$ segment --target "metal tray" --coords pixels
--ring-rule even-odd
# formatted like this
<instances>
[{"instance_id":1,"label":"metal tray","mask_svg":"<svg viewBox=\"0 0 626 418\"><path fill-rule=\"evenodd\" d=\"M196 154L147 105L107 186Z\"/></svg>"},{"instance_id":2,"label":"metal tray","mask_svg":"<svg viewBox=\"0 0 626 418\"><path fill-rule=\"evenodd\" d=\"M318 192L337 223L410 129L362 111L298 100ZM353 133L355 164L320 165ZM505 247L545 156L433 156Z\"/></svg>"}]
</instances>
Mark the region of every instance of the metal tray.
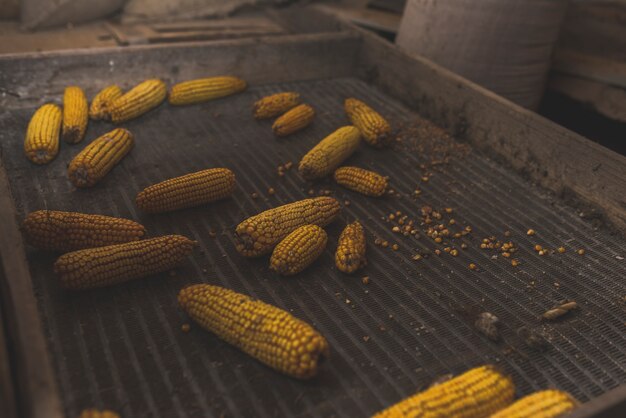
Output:
<instances>
[{"instance_id":1,"label":"metal tray","mask_svg":"<svg viewBox=\"0 0 626 418\"><path fill-rule=\"evenodd\" d=\"M625 283L622 234L625 209L615 191L624 190L625 159L515 106L421 59L408 57L384 41L337 22L337 32L166 47L147 47L6 57L0 59L0 87L6 92L0 124L0 195L3 315L9 332L21 410L27 416L76 416L85 407L108 407L125 417L286 416L362 416L371 414L425 386L444 373L459 373L478 364L495 363L515 378L518 396L549 387L566 390L582 401L595 399L626 383ZM31 166L22 154L23 133L33 110L44 101L59 99L66 84L80 84L91 94L114 81L126 87L148 77L161 77L169 82L222 73L241 75L252 87L240 95L196 106L175 109L166 105L124 125L136 135L136 147L95 189L76 191L66 179L66 164L83 147L63 144L58 159L44 167ZM176 272L97 291L70 293L60 290L50 269L55 257L24 246L18 230L19 220L30 211L45 208L100 213L134 218L145 224L151 236L178 232L201 242L198 251ZM284 308L315 325L329 340L332 353L318 377L305 383L278 374L192 324L192 333L184 334L179 327L188 320L176 305L176 294L183 285L198 282L221 284ZM329 189L341 202L349 201L340 219L328 228L330 243L323 257L305 272L292 279L276 277L267 269L267 259L243 259L233 249L233 230L239 221L264 209L309 196L311 188L316 193ZM352 96L366 100L392 121L403 141L383 152L363 146L348 162L389 174L396 195L380 199L365 198L326 182L306 184L293 169L279 178L276 166L299 158L322 137L348 122L342 111L343 98ZM235 170L239 186L233 198L209 206L162 215L144 216L133 207L134 196L143 187L166 178L217 165ZM314 125L288 139L275 140L269 123L252 120L250 104L267 93L297 90L318 112ZM453 258L423 233L419 239L397 235L383 217L398 210L416 219L425 204L440 210L450 207L458 229L470 224L473 233L449 242L457 249L463 241L470 247ZM344 276L333 267L334 243L345 222L360 218L369 234L369 266L356 276ZM467 309L486 309L501 318L503 342L493 343L476 331L467 318ZM502 236L507 229L519 248L520 267L477 247L484 236ZM575 299L582 308L562 321L541 325L536 317L560 299ZM515 331L523 325L542 328L551 344L545 353L528 349ZM567 253L540 257L531 247L536 243L552 248L566 246ZM90 123L86 142L112 128L105 123ZM398 251L373 245L376 237L399 245ZM602 226L580 216L581 211L604 216ZM417 114L429 118L452 133L459 144ZM592 191L583 175L590 175L601 186ZM554 191L570 190L563 198L535 184L533 180ZM289 11L281 18L303 27ZM538 230L537 236L526 236L529 227ZM472 262L480 266L477 272L467 268ZM414 261L416 252L429 257Z\"/></svg>"}]
</instances>

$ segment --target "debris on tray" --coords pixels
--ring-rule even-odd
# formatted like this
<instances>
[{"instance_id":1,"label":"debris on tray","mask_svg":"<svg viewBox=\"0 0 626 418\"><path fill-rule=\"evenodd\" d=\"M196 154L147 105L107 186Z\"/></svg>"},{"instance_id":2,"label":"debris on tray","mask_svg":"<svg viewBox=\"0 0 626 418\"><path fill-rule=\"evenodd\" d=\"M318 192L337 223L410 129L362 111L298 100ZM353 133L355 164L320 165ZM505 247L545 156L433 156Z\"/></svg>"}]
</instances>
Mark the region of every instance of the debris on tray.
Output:
<instances>
[{"instance_id":1,"label":"debris on tray","mask_svg":"<svg viewBox=\"0 0 626 418\"><path fill-rule=\"evenodd\" d=\"M497 341L501 338L498 329L499 319L493 314L489 312L481 312L478 316L474 323L475 328L483 334L493 341Z\"/></svg>"},{"instance_id":2,"label":"debris on tray","mask_svg":"<svg viewBox=\"0 0 626 418\"><path fill-rule=\"evenodd\" d=\"M557 305L545 312L541 315L541 319L548 320L554 320L563 316L572 310L573 310L579 307L575 301L570 301L566 300L561 302Z\"/></svg>"},{"instance_id":3,"label":"debris on tray","mask_svg":"<svg viewBox=\"0 0 626 418\"><path fill-rule=\"evenodd\" d=\"M181 328L182 332L187 333L189 332L191 328L190 324L186 323L181 326Z\"/></svg>"},{"instance_id":4,"label":"debris on tray","mask_svg":"<svg viewBox=\"0 0 626 418\"><path fill-rule=\"evenodd\" d=\"M517 334L524 342L529 348L540 351L546 350L549 346L548 342L544 336L542 332L538 331L537 329L533 329L526 326L522 326L517 330Z\"/></svg>"},{"instance_id":5,"label":"debris on tray","mask_svg":"<svg viewBox=\"0 0 626 418\"><path fill-rule=\"evenodd\" d=\"M450 373L448 373L438 377L432 381L428 388L431 388L439 385L446 382L454 377L454 375Z\"/></svg>"}]
</instances>

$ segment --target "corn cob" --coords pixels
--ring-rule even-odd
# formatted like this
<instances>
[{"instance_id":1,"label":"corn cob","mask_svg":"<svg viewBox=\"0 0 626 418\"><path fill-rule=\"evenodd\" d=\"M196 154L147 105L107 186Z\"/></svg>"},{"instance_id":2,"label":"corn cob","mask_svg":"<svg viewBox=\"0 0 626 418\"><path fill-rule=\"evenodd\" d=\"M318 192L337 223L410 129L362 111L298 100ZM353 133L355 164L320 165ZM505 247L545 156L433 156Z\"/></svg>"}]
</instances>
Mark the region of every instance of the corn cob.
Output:
<instances>
[{"instance_id":1,"label":"corn cob","mask_svg":"<svg viewBox=\"0 0 626 418\"><path fill-rule=\"evenodd\" d=\"M112 103L123 95L123 93L120 87L116 85L111 85L101 90L92 100L89 111L89 115L93 120L110 119L110 114L109 110Z\"/></svg>"},{"instance_id":2,"label":"corn cob","mask_svg":"<svg viewBox=\"0 0 626 418\"><path fill-rule=\"evenodd\" d=\"M139 209L148 213L158 213L176 210L200 205L222 199L231 195L235 187L235 175L231 170L224 168L214 168L192 173L164 181L148 187L137 195L136 202Z\"/></svg>"},{"instance_id":3,"label":"corn cob","mask_svg":"<svg viewBox=\"0 0 626 418\"><path fill-rule=\"evenodd\" d=\"M46 164L55 158L58 153L59 147L59 135L62 122L62 113L60 108L53 104L45 104L36 111L30 121L28 126L24 144L24 150L26 155L29 160L37 164Z\"/></svg>"},{"instance_id":4,"label":"corn cob","mask_svg":"<svg viewBox=\"0 0 626 418\"><path fill-rule=\"evenodd\" d=\"M264 97L257 101L253 106L254 116L257 119L268 119L279 115L299 105L301 101L299 93L293 92L283 92Z\"/></svg>"},{"instance_id":5,"label":"corn cob","mask_svg":"<svg viewBox=\"0 0 626 418\"><path fill-rule=\"evenodd\" d=\"M360 134L358 129L353 126L346 126L338 129L320 142L303 157L299 165L299 172L306 180L314 180L325 176L331 173L346 159L355 151L359 144L360 140Z\"/></svg>"},{"instance_id":6,"label":"corn cob","mask_svg":"<svg viewBox=\"0 0 626 418\"><path fill-rule=\"evenodd\" d=\"M86 409L81 412L79 418L120 418L120 416L116 413L112 411L108 410Z\"/></svg>"},{"instance_id":7,"label":"corn cob","mask_svg":"<svg viewBox=\"0 0 626 418\"><path fill-rule=\"evenodd\" d=\"M491 366L482 366L470 370L459 376L437 385L402 401L375 415L376 418L383 418L400 417L404 418L415 417L437 417L478 418L487 416L509 405L513 400L515 389L511 378L500 373Z\"/></svg>"},{"instance_id":8,"label":"corn cob","mask_svg":"<svg viewBox=\"0 0 626 418\"><path fill-rule=\"evenodd\" d=\"M319 197L298 201L268 210L244 220L236 227L236 249L243 255L249 257L261 256L271 251L279 242L296 229L304 225L311 224L323 227L333 221L341 209L338 201L330 197Z\"/></svg>"},{"instance_id":9,"label":"corn cob","mask_svg":"<svg viewBox=\"0 0 626 418\"><path fill-rule=\"evenodd\" d=\"M71 212L41 210L30 213L24 220L23 228L27 241L32 245L43 250L63 252L67 252L82 249L105 246L139 240L145 235L145 228L140 224L131 220L100 215Z\"/></svg>"},{"instance_id":10,"label":"corn cob","mask_svg":"<svg viewBox=\"0 0 626 418\"><path fill-rule=\"evenodd\" d=\"M571 397L568 393L556 390L544 390L532 394L522 398L512 404L506 408L499 411L492 415L491 418L553 418L561 416L573 410L578 406L578 401Z\"/></svg>"},{"instance_id":11,"label":"corn cob","mask_svg":"<svg viewBox=\"0 0 626 418\"><path fill-rule=\"evenodd\" d=\"M84 92L80 87L70 86L65 89L63 101L63 112L62 135L63 141L73 144L80 142L84 137L87 126L88 118L88 103Z\"/></svg>"},{"instance_id":12,"label":"corn cob","mask_svg":"<svg viewBox=\"0 0 626 418\"><path fill-rule=\"evenodd\" d=\"M246 90L247 84L244 80L231 76L221 76L219 77L214 77L191 80L179 83L173 86L170 92L168 101L172 105L185 105L203 102L231 95Z\"/></svg>"},{"instance_id":13,"label":"corn cob","mask_svg":"<svg viewBox=\"0 0 626 418\"><path fill-rule=\"evenodd\" d=\"M305 225L298 228L291 233L279 243L275 247L270 260L270 268L278 273L282 275L294 275L304 270L320 256L326 247L328 237L325 231L317 225Z\"/></svg>"},{"instance_id":14,"label":"corn cob","mask_svg":"<svg viewBox=\"0 0 626 418\"><path fill-rule=\"evenodd\" d=\"M119 123L133 119L140 116L161 104L167 95L167 88L164 82L158 79L150 79L139 84L123 95L112 101L108 109L112 123Z\"/></svg>"},{"instance_id":15,"label":"corn cob","mask_svg":"<svg viewBox=\"0 0 626 418\"><path fill-rule=\"evenodd\" d=\"M377 147L382 147L389 144L391 140L391 128L387 121L378 113L362 101L352 98L345 99L344 108L352 124L360 130L366 142L370 145Z\"/></svg>"},{"instance_id":16,"label":"corn cob","mask_svg":"<svg viewBox=\"0 0 626 418\"><path fill-rule=\"evenodd\" d=\"M354 191L358 192L367 196L378 197L383 195L386 191L389 179L375 172L356 167L351 167L347 166L338 168L334 173L334 178L336 182L342 186Z\"/></svg>"},{"instance_id":17,"label":"corn cob","mask_svg":"<svg viewBox=\"0 0 626 418\"><path fill-rule=\"evenodd\" d=\"M288 111L277 119L272 126L275 135L280 136L286 136L305 128L307 126L313 121L315 114L315 110L310 106L306 104L301 104Z\"/></svg>"},{"instance_id":18,"label":"corn cob","mask_svg":"<svg viewBox=\"0 0 626 418\"><path fill-rule=\"evenodd\" d=\"M102 287L140 278L172 269L182 262L184 258L190 254L195 242L183 236L177 235L168 235L155 238L95 248L85 249L64 254L58 258L54 265L54 270L60 277L61 284L64 288L75 290Z\"/></svg>"},{"instance_id":19,"label":"corn cob","mask_svg":"<svg viewBox=\"0 0 626 418\"><path fill-rule=\"evenodd\" d=\"M366 239L363 226L357 221L347 225L340 235L338 245L335 256L335 262L338 269L343 272L349 274L354 272L367 264L366 255Z\"/></svg>"},{"instance_id":20,"label":"corn cob","mask_svg":"<svg viewBox=\"0 0 626 418\"><path fill-rule=\"evenodd\" d=\"M96 139L83 149L70 163L68 169L68 175L71 182L77 187L92 187L98 182L129 152L133 145L134 140L133 135L127 130L122 128L118 128Z\"/></svg>"},{"instance_id":21,"label":"corn cob","mask_svg":"<svg viewBox=\"0 0 626 418\"><path fill-rule=\"evenodd\" d=\"M283 373L301 379L311 378L317 374L318 362L329 355L329 348L326 339L310 325L279 308L222 287L202 284L183 287L178 296L179 304L189 315L204 328L265 364Z\"/></svg>"}]
</instances>

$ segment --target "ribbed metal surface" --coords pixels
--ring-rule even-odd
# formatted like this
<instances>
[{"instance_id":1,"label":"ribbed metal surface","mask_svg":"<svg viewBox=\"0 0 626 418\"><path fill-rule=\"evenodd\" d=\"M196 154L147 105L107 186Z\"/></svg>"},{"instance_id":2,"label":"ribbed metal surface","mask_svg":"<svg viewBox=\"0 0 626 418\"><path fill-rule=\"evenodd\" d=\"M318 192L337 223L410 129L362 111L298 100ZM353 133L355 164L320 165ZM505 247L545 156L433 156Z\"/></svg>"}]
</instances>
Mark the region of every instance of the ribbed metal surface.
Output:
<instances>
[{"instance_id":1,"label":"ribbed metal surface","mask_svg":"<svg viewBox=\"0 0 626 418\"><path fill-rule=\"evenodd\" d=\"M30 249L28 256L43 320L68 417L76 416L83 407L109 407L127 417L312 416L366 416L414 392L442 374L457 373L479 364L494 363L513 375L520 395L551 386L566 390L584 402L626 381L625 287L624 240L601 230L594 230L575 213L514 174L476 152L440 168L425 184L417 167L425 157L401 150L378 151L363 145L349 162L385 173L401 197L374 199L360 196L329 183L314 187L334 189L337 199L350 201L340 220L328 228L330 247L315 265L295 278L278 278L269 272L267 258L245 259L234 252L233 228L243 219L262 210L308 196L309 185L301 180L294 168L282 179L276 173L277 165L298 160L311 146L336 128L347 123L341 104L347 95L364 99L398 122L412 118L402 105L354 78L258 87L228 99L191 107L172 108L165 105L138 120L125 124L136 136L136 147L98 186L90 190L74 190L66 177L66 164L85 145L63 146L59 156L50 166L32 166L22 155L22 138L32 110L6 113L0 117L0 147L20 213L45 208L117 215L140 220L152 235L181 233L201 242L191 259L173 277L168 274L107 289L78 293L61 291L50 268L55 258ZM189 335L179 329L188 320L176 305L176 294L183 285L196 282L220 284L280 306L315 325L328 339L333 352L319 377L306 383L280 375L193 325ZM233 198L205 207L150 217L137 212L133 202L137 192L151 183L200 169L221 166L231 168L237 175L238 189ZM458 223L472 225L473 232L462 240L470 246L457 257L444 254L419 261L410 259L417 251L430 252L437 247L429 237L407 238L394 234L381 217L398 210L416 217L425 203L439 209L450 206ZM261 95L284 90L297 90L318 111L314 125L287 139L275 140L268 122L253 121L250 104ZM370 239L368 268L352 277L339 274L333 263L334 244L346 220L361 219ZM546 325L552 347L543 354L526 349L514 332L521 325L538 326L536 317L560 299L574 298L582 308L562 321ZM459 305L478 305L501 318L504 343L495 344L481 335L458 312ZM510 229L522 264L514 269L510 262L478 248L482 237L501 234ZM536 242L553 249L565 245L567 253L541 257L531 248ZM110 129L110 125L91 123L87 136L89 140ZM398 252L372 245L375 236L400 245ZM416 201L409 196L418 184L423 192ZM539 232L532 238L524 233L531 227ZM475 262L481 270L469 271L468 263ZM586 256L575 255L575 248L585 248ZM366 274L371 280L366 286L360 279Z\"/></svg>"}]
</instances>

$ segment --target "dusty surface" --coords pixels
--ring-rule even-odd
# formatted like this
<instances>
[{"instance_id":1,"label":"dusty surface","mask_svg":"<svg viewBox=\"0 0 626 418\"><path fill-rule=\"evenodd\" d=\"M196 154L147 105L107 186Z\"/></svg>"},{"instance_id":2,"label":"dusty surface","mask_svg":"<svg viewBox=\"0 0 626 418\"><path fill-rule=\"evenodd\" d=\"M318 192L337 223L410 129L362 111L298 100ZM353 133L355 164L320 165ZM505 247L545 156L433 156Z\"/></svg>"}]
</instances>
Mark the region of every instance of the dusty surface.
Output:
<instances>
[{"instance_id":1,"label":"dusty surface","mask_svg":"<svg viewBox=\"0 0 626 418\"><path fill-rule=\"evenodd\" d=\"M108 407L126 416L196 417L249 415L251 410L258 416L367 416L447 373L459 373L478 364L495 363L514 376L519 395L550 387L566 390L584 402L626 382L625 286L624 240L593 228L574 211L546 195L518 175L448 137L387 96L352 78L254 87L238 96L196 106L174 108L164 105L141 118L123 125L136 134L136 147L95 189L75 190L67 180L66 164L90 140L111 129L111 124L91 123L84 143L73 146L62 144L59 157L49 165L35 168L22 155L21 138L34 108L22 108L0 116L0 146L20 215L39 209L74 210L135 218L146 225L150 236L177 232L199 241L199 248L175 274L166 274L107 289L77 294L61 291L50 269L55 258L30 249L28 254L35 288L67 415L74 416L86 406ZM328 338L332 352L319 377L305 383L278 374L192 324L189 334L180 330L189 321L176 305L176 294L183 285L197 282L220 284L282 307L312 324ZM270 273L267 258L245 259L234 252L234 228L240 221L267 208L309 196L309 190L335 195L345 207L342 216L328 228L329 244L324 254L308 270L288 280ZM401 141L392 149L376 150L363 145L347 163L389 175L394 194L380 199L367 198L327 182L304 183L294 168L302 155L328 133L348 122L342 110L343 98L353 96L368 102L399 127ZM208 167L228 167L237 174L238 187L232 199L206 206L152 217L138 212L133 202L136 193L151 183ZM263 95L288 90L298 91L318 112L311 127L279 141L272 134L271 121L257 122L252 117L251 104ZM367 268L351 277L337 272L333 262L335 243L345 223L359 218L369 239ZM500 342L494 342L475 329L473 321L460 313L465 305L499 317ZM563 299L574 299L581 307L553 323L541 323L537 317ZM517 330L524 325L549 341L545 352L528 348ZM419 234L406 236L393 231L399 213L415 220ZM513 241L517 266L498 249L479 247L486 237L489 243ZM437 242L428 226L441 224L452 233ZM533 249L536 244L551 250L564 246L567 252L540 255ZM291 161L294 165L280 176L277 167Z\"/></svg>"}]
</instances>

